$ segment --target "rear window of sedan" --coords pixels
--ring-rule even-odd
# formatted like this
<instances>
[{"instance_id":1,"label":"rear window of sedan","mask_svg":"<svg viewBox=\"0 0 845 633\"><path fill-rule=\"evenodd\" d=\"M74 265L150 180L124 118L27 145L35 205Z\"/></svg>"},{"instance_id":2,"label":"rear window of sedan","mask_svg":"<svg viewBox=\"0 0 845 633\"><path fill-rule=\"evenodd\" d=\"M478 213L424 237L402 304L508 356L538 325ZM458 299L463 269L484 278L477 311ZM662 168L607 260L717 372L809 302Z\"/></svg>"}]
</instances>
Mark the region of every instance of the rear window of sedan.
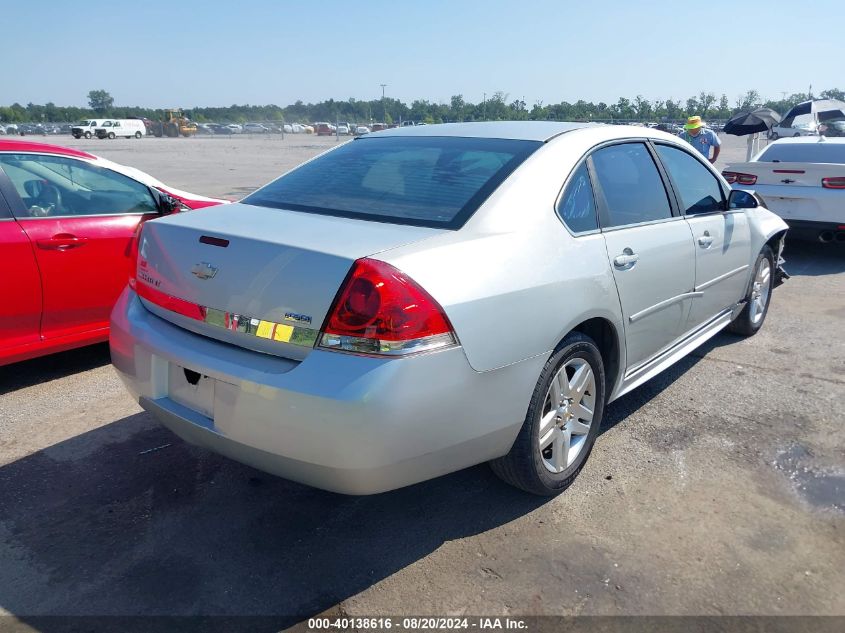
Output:
<instances>
[{"instance_id":1,"label":"rear window of sedan","mask_svg":"<svg viewBox=\"0 0 845 633\"><path fill-rule=\"evenodd\" d=\"M537 141L452 137L373 137L349 142L277 179L244 199L246 204L409 225L453 229L460 228L498 185L542 143Z\"/></svg>"},{"instance_id":2,"label":"rear window of sedan","mask_svg":"<svg viewBox=\"0 0 845 633\"><path fill-rule=\"evenodd\" d=\"M758 162L787 162L810 163L845 163L845 143L836 143L828 141L822 141L813 143L786 143L769 145L760 155L757 159Z\"/></svg>"}]
</instances>

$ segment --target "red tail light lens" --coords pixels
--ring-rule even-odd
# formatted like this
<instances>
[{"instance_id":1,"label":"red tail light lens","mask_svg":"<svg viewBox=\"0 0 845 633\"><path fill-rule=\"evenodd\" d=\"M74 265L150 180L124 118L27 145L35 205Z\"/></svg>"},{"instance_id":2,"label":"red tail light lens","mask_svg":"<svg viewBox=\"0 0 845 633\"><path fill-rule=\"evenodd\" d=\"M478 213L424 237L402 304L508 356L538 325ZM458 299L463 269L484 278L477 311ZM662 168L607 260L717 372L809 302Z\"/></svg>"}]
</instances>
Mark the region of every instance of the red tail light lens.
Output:
<instances>
[{"instance_id":1,"label":"red tail light lens","mask_svg":"<svg viewBox=\"0 0 845 633\"><path fill-rule=\"evenodd\" d=\"M827 178L822 178L822 187L832 189L845 189L845 177L831 177Z\"/></svg>"},{"instance_id":2,"label":"red tail light lens","mask_svg":"<svg viewBox=\"0 0 845 633\"><path fill-rule=\"evenodd\" d=\"M740 172L724 171L722 174L729 184L752 185L756 183L757 177L756 175L741 173Z\"/></svg>"},{"instance_id":3,"label":"red tail light lens","mask_svg":"<svg viewBox=\"0 0 845 633\"><path fill-rule=\"evenodd\" d=\"M453 329L441 306L422 288L408 276L387 263L370 259L362 259L355 262L331 308L322 329L319 345L323 348L370 354L399 355L442 348L458 344Z\"/></svg>"}]
</instances>

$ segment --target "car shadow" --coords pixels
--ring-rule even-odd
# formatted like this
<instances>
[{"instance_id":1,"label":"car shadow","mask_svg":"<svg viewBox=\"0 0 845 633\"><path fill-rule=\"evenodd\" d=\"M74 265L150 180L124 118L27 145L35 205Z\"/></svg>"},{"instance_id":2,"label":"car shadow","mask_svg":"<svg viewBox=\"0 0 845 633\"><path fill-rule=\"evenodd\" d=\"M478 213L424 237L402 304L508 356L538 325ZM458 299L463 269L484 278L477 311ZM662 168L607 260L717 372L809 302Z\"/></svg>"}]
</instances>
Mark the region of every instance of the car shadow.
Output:
<instances>
[{"instance_id":1,"label":"car shadow","mask_svg":"<svg viewBox=\"0 0 845 633\"><path fill-rule=\"evenodd\" d=\"M792 276L815 276L835 274L845 272L845 243L839 243L823 244L816 242L793 240L787 240L783 255L785 262L784 268Z\"/></svg>"},{"instance_id":2,"label":"car shadow","mask_svg":"<svg viewBox=\"0 0 845 633\"><path fill-rule=\"evenodd\" d=\"M525 494L500 482L484 465L396 491L365 497L351 497L321 491L268 475L184 443L143 412L75 437L0 468L0 607L38 630L59 630L69 622L40 616L79 614L272 616L274 631L320 613L422 559L448 541L485 532L532 512L549 500Z\"/></svg>"},{"instance_id":3,"label":"car shadow","mask_svg":"<svg viewBox=\"0 0 845 633\"><path fill-rule=\"evenodd\" d=\"M543 506L549 499L526 494L500 482L485 464L403 489L366 497L351 497L321 491L268 475L185 443L144 413L138 413L55 445L0 468L0 607L40 631L60 631L67 621L44 616L77 614L94 629L101 623L90 614L182 616L192 615L267 616L269 620L235 622L239 625L276 631L323 612L429 555L446 542L479 534L506 524ZM690 356L608 407L603 432L614 427L693 367L700 359ZM160 623L165 631L175 623L166 618Z\"/></svg>"},{"instance_id":4,"label":"car shadow","mask_svg":"<svg viewBox=\"0 0 845 633\"><path fill-rule=\"evenodd\" d=\"M99 344L45 356L0 367L0 395L13 391L84 371L107 365L111 362L107 343Z\"/></svg>"}]
</instances>

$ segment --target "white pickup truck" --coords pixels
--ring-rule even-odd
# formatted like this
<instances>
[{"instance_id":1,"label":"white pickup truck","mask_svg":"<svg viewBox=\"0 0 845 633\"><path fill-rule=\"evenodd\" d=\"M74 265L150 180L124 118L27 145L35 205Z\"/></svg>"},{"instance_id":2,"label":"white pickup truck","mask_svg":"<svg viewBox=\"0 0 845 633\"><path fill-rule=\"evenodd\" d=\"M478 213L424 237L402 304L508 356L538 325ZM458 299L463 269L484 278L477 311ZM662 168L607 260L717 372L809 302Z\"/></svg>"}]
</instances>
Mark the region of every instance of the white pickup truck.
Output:
<instances>
[{"instance_id":1,"label":"white pickup truck","mask_svg":"<svg viewBox=\"0 0 845 633\"><path fill-rule=\"evenodd\" d=\"M771 143L748 162L727 164L722 173L733 188L751 190L764 199L766 208L780 216L790 227L789 236L828 242L845 243L845 138L828 138L821 136L782 139Z\"/></svg>"}]
</instances>

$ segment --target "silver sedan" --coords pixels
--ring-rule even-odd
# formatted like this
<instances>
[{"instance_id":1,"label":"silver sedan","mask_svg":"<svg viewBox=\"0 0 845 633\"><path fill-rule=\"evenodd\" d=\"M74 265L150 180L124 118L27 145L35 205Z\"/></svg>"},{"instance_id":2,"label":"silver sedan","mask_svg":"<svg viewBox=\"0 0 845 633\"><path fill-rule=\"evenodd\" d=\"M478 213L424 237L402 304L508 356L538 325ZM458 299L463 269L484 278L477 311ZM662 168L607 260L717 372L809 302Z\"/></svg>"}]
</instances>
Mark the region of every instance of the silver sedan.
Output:
<instances>
[{"instance_id":1,"label":"silver sedan","mask_svg":"<svg viewBox=\"0 0 845 633\"><path fill-rule=\"evenodd\" d=\"M235 204L150 221L139 236L137 270L112 314L111 345L114 366L140 404L185 440L278 475L342 493L369 494L400 487L487 461L504 480L534 494L555 494L566 488L582 468L595 443L606 405L656 375L724 328L749 336L763 326L773 289L783 278L781 251L787 226L751 193L733 190L694 150L672 135L642 128L550 122L499 122L421 126L383 131L344 144L296 168Z\"/></svg>"}]
</instances>

